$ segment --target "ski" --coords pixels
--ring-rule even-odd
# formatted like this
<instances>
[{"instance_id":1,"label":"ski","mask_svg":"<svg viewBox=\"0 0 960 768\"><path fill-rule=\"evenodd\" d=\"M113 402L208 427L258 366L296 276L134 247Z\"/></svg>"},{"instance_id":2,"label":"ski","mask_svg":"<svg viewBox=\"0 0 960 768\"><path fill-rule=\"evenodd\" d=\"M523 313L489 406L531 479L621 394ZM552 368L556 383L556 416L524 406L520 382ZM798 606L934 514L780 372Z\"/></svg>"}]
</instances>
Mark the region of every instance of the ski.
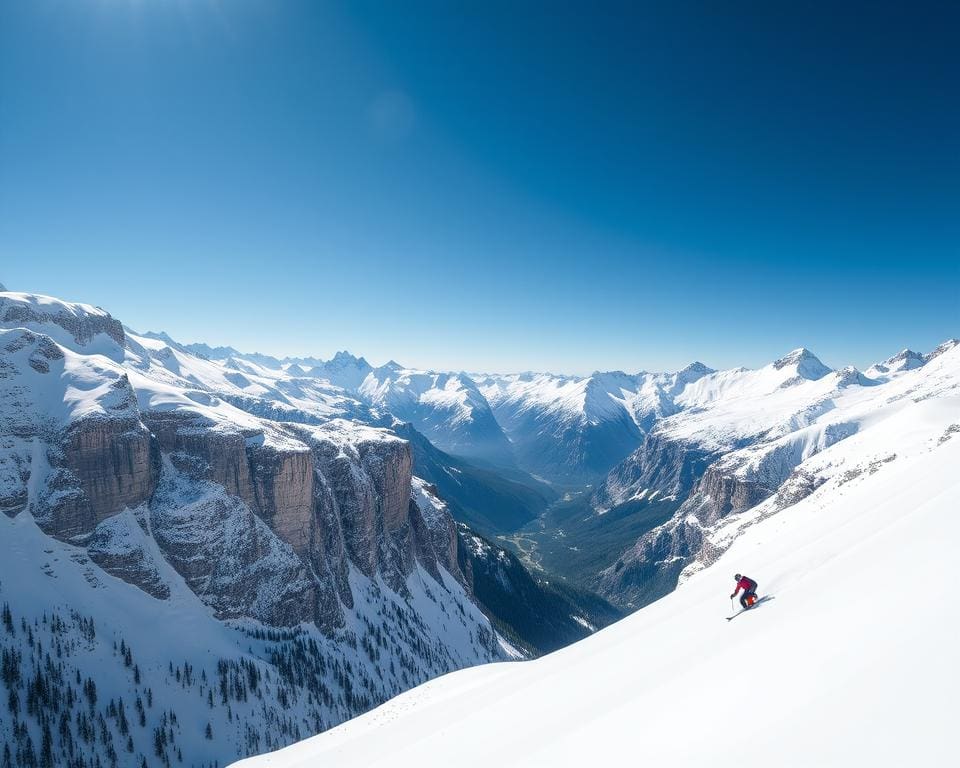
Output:
<instances>
[{"instance_id":1,"label":"ski","mask_svg":"<svg viewBox=\"0 0 960 768\"><path fill-rule=\"evenodd\" d=\"M753 605L747 608L742 609L731 616L725 617L727 621L731 621L738 616L768 600L771 596L765 596L758 599Z\"/></svg>"}]
</instances>

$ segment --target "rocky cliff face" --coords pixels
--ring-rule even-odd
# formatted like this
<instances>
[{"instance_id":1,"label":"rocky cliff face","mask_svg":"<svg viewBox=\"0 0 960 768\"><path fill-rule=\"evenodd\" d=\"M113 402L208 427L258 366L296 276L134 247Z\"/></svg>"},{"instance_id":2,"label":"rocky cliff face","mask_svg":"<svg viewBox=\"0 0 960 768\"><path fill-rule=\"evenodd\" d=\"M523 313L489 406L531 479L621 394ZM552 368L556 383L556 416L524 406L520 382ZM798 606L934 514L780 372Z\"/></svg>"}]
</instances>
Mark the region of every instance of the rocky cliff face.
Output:
<instances>
[{"instance_id":1,"label":"rocky cliff face","mask_svg":"<svg viewBox=\"0 0 960 768\"><path fill-rule=\"evenodd\" d=\"M639 448L609 474L594 496L593 503L597 509L609 509L623 503L645 492L647 496L655 492L661 497L672 497L683 499L716 455L712 450L703 448L694 443L653 432L648 435Z\"/></svg>"},{"instance_id":2,"label":"rocky cliff face","mask_svg":"<svg viewBox=\"0 0 960 768\"><path fill-rule=\"evenodd\" d=\"M210 766L290 742L352 717L421 682L459 668L516 655L478 608L457 562L457 531L446 505L412 477L412 447L390 432L335 417L367 412L336 387L290 378L274 383L269 404L255 369L230 370L148 338L130 336L104 311L47 298L3 293L0 304L0 589L18 627L30 625L35 635L6 633L4 651L42 665L39 637L47 648L70 647L51 685L67 680L94 678L102 699L99 711L85 703L84 717L99 717L104 726L82 750L90 763L138 766L155 758L168 764L182 752L187 761ZM55 708L27 710L14 736L10 718L0 718L0 743L40 745L48 717L68 699L58 687ZM57 757L75 749L72 731L60 729L51 748ZM151 698L134 725L133 701ZM112 708L128 703L129 725ZM152 740L155 731L171 740L161 749Z\"/></svg>"},{"instance_id":3,"label":"rocky cliff face","mask_svg":"<svg viewBox=\"0 0 960 768\"><path fill-rule=\"evenodd\" d=\"M0 297L0 326L8 328L25 328L33 330L39 329L45 332L53 331L59 340L66 339L78 345L85 346L102 333L119 347L123 346L125 337L122 324L103 310L89 305L70 303L31 294L10 293Z\"/></svg>"},{"instance_id":4,"label":"rocky cliff face","mask_svg":"<svg viewBox=\"0 0 960 768\"><path fill-rule=\"evenodd\" d=\"M125 352L123 326L101 310L39 297L5 294L0 299L0 321L31 328L0 328L0 386L3 451L0 455L0 507L11 518L28 510L46 534L87 547L93 561L158 598L170 593L159 574L167 564L222 618L254 618L279 627L311 622L329 633L344 625L345 613L356 607L352 572L403 595L418 566L442 583L441 568L465 584L456 562L456 529L444 505L413 486L411 445L386 431L333 418L315 425L270 421L238 409L182 377L183 353L161 348L153 355L137 341ZM157 543L156 551L130 545L129 526L114 519L127 514ZM130 369L124 368L124 355L132 356Z\"/></svg>"},{"instance_id":5,"label":"rocky cliff face","mask_svg":"<svg viewBox=\"0 0 960 768\"><path fill-rule=\"evenodd\" d=\"M79 420L68 428L61 444L49 454L59 474L55 481L64 489L70 488L72 492L61 495L51 503L40 525L63 540L81 538L92 532L96 525L126 508L134 508L148 501L156 488L159 476L159 456L156 443L143 423L133 418L116 419L92 417Z\"/></svg>"}]
</instances>

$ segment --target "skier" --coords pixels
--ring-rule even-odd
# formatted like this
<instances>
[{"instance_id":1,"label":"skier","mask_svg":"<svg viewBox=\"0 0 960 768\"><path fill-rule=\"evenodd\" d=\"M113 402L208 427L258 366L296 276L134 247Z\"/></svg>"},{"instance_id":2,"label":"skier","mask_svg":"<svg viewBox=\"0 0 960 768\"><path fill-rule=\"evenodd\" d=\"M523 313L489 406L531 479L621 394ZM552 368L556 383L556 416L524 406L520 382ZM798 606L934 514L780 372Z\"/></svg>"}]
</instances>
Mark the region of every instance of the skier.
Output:
<instances>
[{"instance_id":1,"label":"skier","mask_svg":"<svg viewBox=\"0 0 960 768\"><path fill-rule=\"evenodd\" d=\"M742 589L743 593L740 599L740 603L744 609L749 608L748 599L751 596L756 599L757 582L746 576L737 573L734 578L737 582L735 592L729 596L731 600L736 596L738 592Z\"/></svg>"}]
</instances>

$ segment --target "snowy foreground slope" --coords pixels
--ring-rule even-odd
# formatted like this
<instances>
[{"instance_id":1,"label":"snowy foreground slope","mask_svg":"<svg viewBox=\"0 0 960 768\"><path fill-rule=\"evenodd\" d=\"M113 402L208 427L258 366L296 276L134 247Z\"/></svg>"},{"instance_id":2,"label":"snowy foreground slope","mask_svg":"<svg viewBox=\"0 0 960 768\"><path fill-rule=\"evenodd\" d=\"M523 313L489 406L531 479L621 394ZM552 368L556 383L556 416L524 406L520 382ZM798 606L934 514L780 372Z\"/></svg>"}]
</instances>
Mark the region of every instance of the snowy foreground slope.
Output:
<instances>
[{"instance_id":1,"label":"snowy foreground slope","mask_svg":"<svg viewBox=\"0 0 960 768\"><path fill-rule=\"evenodd\" d=\"M960 535L960 399L954 393L938 398L901 399L884 419L862 420L858 434L823 449L800 466L824 481L802 500L773 512L762 505L721 522L712 534L726 549L710 566L689 566L677 591L589 638L536 661L490 665L450 674L414 689L344 725L278 752L239 763L244 768L298 768L317 765L360 766L440 765L455 755L459 765L557 766L655 763L752 766L869 765L947 765L955 760L953 741L960 662L955 645L960 619L953 608L960 583L949 544ZM734 571L750 574L773 599L728 623Z\"/></svg>"}]
</instances>

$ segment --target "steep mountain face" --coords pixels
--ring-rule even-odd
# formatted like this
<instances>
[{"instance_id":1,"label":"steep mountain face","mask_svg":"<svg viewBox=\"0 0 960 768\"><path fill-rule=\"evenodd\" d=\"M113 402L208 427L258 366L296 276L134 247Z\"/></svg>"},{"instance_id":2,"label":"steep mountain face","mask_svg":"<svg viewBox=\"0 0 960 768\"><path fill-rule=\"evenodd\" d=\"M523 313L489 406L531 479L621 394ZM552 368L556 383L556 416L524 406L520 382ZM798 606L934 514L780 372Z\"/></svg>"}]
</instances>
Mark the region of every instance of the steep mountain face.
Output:
<instances>
[{"instance_id":1,"label":"steep mountain face","mask_svg":"<svg viewBox=\"0 0 960 768\"><path fill-rule=\"evenodd\" d=\"M675 374L625 374L621 372L597 373L585 378L556 376L549 374L525 374L481 377L478 385L513 443L520 465L536 474L558 482L578 484L592 481L601 477L636 448L657 420L676 412L673 396L687 383L694 381L711 371L699 362Z\"/></svg>"},{"instance_id":2,"label":"steep mountain face","mask_svg":"<svg viewBox=\"0 0 960 768\"><path fill-rule=\"evenodd\" d=\"M630 501L649 499L658 494L671 500L676 510L669 520L651 528L599 575L599 591L627 608L641 606L672 591L682 570L695 560L716 557L716 545L710 543L711 532L724 521L765 505L774 512L814 492L824 481L822 470L811 472L812 458L841 442L866 434L899 415L911 403L929 400L945 405L957 398L960 374L960 353L955 344L942 347L920 367L902 368L899 375L881 383L852 369L828 371L806 351L798 351L758 371L737 371L712 375L687 388L678 400L687 410L660 422L639 450L612 473L593 499L599 513Z\"/></svg>"},{"instance_id":3,"label":"steep mountain face","mask_svg":"<svg viewBox=\"0 0 960 768\"><path fill-rule=\"evenodd\" d=\"M393 363L370 371L359 388L359 394L373 406L411 423L435 445L448 453L484 461L500 466L514 466L514 460L510 444L493 414L486 400L471 378L465 374L437 373L403 369Z\"/></svg>"},{"instance_id":4,"label":"steep mountain face","mask_svg":"<svg viewBox=\"0 0 960 768\"><path fill-rule=\"evenodd\" d=\"M36 295L0 294L0 508L5 514L0 585L12 615L3 649L23 672L4 676L11 697L27 697L28 707L2 723L0 737L19 758L41 749L59 764L140 763L143 756L170 758L182 742L190 765L242 755L348 718L410 685L460 666L509 657L514 651L500 639L474 601L458 560L459 534L445 506L432 500L412 473L412 446L390 432L339 417L365 410L330 384L269 375L249 360L231 370L154 339L127 335L119 323L102 310ZM150 642L137 623L178 622L186 616L200 635L188 644ZM100 704L83 704L96 745L78 746L87 741L71 680L78 676L97 680ZM128 705L152 699L134 732L117 713L115 696ZM190 696L210 698L200 718L170 720ZM50 666L41 648L71 647L67 661ZM43 582L72 584L63 599ZM138 637L135 671L124 647ZM120 670L111 667L111 645L120 644ZM52 737L50 717L68 717ZM231 669L245 682L231 689ZM203 733L206 721L217 722L211 737ZM39 685L46 692L39 704L32 698ZM39 679L27 686L35 662ZM149 744L154 727L162 744ZM274 421L278 411L296 419ZM112 598L125 610L110 610Z\"/></svg>"},{"instance_id":5,"label":"steep mountain face","mask_svg":"<svg viewBox=\"0 0 960 768\"><path fill-rule=\"evenodd\" d=\"M799 466L818 486L800 501L770 499L702 534L716 550L714 563L692 562L675 592L581 642L529 663L472 669L433 681L348 724L271 755L245 760L242 768L301 768L333 762L342 768L429 764L454 751L465 767L503 764L505 743L509 743L508 763L527 766L621 765L628 754L635 763L725 766L952 764L955 752L952 727L960 673L954 640L959 624L956 611L947 610L960 584L955 565L944 554L944 544L959 535L960 402L955 352L951 364L925 372L930 382L921 386L922 368L903 374L914 377L915 397L902 390L886 408L874 401L858 432L809 456ZM729 622L734 573L750 574L768 600ZM838 399L837 410L865 408L883 387L850 388ZM909 606L904 620L891 620L891 606ZM750 713L743 727L732 721L742 712Z\"/></svg>"}]
</instances>

